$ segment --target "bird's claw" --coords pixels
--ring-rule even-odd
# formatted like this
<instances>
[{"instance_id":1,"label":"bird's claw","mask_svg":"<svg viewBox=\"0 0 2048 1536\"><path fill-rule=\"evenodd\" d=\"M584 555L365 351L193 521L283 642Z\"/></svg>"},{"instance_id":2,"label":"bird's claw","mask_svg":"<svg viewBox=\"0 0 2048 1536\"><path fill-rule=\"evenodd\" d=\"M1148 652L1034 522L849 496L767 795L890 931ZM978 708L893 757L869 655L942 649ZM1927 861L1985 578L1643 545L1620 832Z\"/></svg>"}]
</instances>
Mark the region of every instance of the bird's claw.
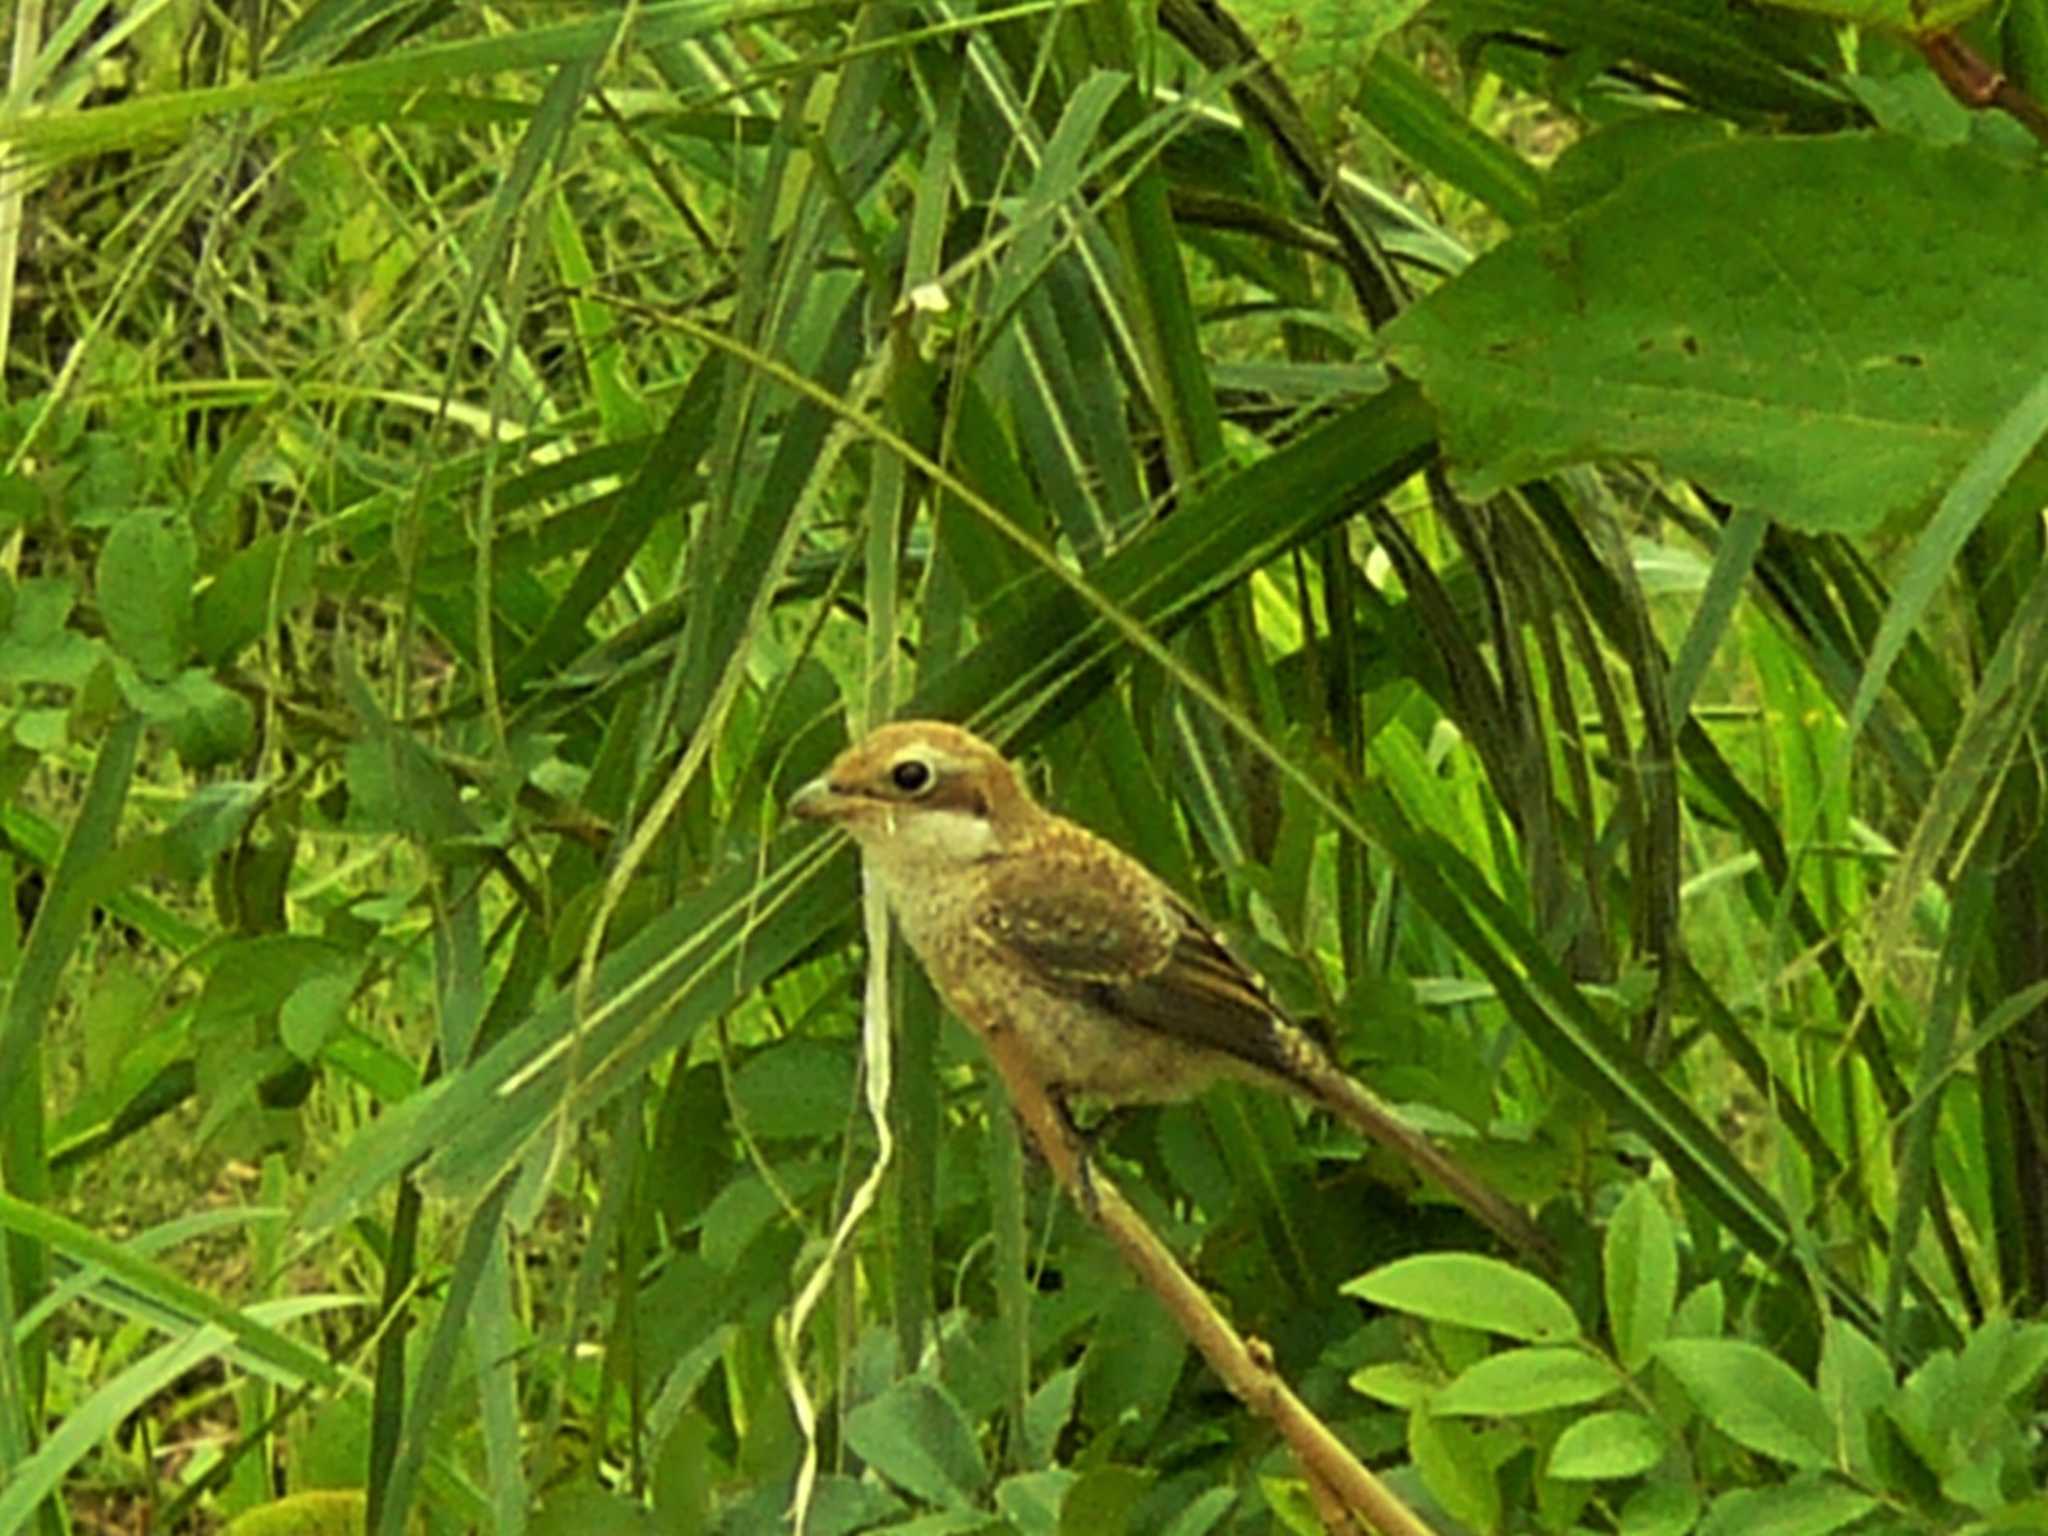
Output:
<instances>
[{"instance_id":1,"label":"bird's claw","mask_svg":"<svg viewBox=\"0 0 2048 1536\"><path fill-rule=\"evenodd\" d=\"M1101 1213L1100 1199L1092 1171L1095 1147L1103 1130L1113 1117L1105 1116L1089 1127L1082 1127L1074 1114L1069 1097L1062 1091L1053 1091L1049 1095L1072 1153L1076 1175L1076 1194L1084 1215L1093 1224L1099 1224Z\"/></svg>"}]
</instances>

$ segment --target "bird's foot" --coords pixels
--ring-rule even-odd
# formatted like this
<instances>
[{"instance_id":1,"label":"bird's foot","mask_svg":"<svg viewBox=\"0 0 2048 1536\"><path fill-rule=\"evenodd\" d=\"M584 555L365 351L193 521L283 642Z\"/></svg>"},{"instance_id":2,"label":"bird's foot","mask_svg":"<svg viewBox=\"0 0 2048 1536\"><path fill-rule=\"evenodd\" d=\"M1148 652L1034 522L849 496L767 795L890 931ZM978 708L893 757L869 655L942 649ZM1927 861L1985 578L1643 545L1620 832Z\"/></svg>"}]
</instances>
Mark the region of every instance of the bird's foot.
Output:
<instances>
[{"instance_id":1,"label":"bird's foot","mask_svg":"<svg viewBox=\"0 0 2048 1536\"><path fill-rule=\"evenodd\" d=\"M1101 1206L1093 1172L1096 1150L1112 1127L1123 1117L1114 1107L1096 1116L1090 1125L1083 1126L1075 1115L1071 1099L1064 1091L1056 1091L1051 1096L1072 1152L1076 1175L1076 1193L1084 1215L1092 1223L1100 1223Z\"/></svg>"}]
</instances>

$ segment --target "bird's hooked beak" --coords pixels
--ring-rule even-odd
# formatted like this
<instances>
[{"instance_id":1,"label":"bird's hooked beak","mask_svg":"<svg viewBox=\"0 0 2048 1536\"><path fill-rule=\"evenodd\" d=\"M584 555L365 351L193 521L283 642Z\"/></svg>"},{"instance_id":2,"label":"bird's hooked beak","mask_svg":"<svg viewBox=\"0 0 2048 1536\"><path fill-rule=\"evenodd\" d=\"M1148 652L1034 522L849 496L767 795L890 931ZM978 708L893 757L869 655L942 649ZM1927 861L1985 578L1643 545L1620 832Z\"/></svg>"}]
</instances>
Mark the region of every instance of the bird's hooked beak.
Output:
<instances>
[{"instance_id":1,"label":"bird's hooked beak","mask_svg":"<svg viewBox=\"0 0 2048 1536\"><path fill-rule=\"evenodd\" d=\"M821 775L804 784L789 800L787 808L790 814L802 820L831 822L842 819L849 811L851 798L835 790L826 776Z\"/></svg>"},{"instance_id":2,"label":"bird's hooked beak","mask_svg":"<svg viewBox=\"0 0 2048 1536\"><path fill-rule=\"evenodd\" d=\"M799 819L841 829L865 845L875 832L894 832L897 807L855 790L835 787L829 773L807 782L793 794L787 804L788 813Z\"/></svg>"}]
</instances>

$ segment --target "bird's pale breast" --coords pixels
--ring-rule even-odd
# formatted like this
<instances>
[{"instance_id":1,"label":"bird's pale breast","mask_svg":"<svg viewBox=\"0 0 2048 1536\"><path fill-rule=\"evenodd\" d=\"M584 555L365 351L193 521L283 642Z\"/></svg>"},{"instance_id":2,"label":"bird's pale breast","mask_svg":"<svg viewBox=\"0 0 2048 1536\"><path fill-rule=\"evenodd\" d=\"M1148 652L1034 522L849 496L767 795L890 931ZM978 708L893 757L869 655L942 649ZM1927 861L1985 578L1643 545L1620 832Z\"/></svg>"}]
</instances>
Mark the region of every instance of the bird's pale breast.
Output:
<instances>
[{"instance_id":1,"label":"bird's pale breast","mask_svg":"<svg viewBox=\"0 0 2048 1536\"><path fill-rule=\"evenodd\" d=\"M1240 1075L1228 1057L1127 1021L1090 1001L1086 989L1049 989L1013 967L999 964L963 968L927 963L952 1010L978 1029L1005 1029L1022 1041L1041 1079L1053 1090L1117 1104L1175 1101L1199 1092L1222 1076Z\"/></svg>"}]
</instances>

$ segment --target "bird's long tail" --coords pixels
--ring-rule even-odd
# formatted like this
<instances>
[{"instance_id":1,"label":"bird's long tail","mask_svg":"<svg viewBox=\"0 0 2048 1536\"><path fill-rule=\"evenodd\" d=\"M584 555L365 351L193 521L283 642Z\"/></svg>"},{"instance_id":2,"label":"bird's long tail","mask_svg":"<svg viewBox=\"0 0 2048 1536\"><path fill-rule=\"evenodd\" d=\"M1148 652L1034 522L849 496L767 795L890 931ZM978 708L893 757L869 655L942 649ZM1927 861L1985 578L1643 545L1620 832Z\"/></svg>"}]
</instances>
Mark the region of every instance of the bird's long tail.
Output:
<instances>
[{"instance_id":1,"label":"bird's long tail","mask_svg":"<svg viewBox=\"0 0 2048 1536\"><path fill-rule=\"evenodd\" d=\"M1317 1050L1292 1063L1291 1085L1363 1135L1382 1146L1438 1185L1520 1255L1552 1266L1556 1257L1554 1246L1526 1212L1457 1161Z\"/></svg>"}]
</instances>

